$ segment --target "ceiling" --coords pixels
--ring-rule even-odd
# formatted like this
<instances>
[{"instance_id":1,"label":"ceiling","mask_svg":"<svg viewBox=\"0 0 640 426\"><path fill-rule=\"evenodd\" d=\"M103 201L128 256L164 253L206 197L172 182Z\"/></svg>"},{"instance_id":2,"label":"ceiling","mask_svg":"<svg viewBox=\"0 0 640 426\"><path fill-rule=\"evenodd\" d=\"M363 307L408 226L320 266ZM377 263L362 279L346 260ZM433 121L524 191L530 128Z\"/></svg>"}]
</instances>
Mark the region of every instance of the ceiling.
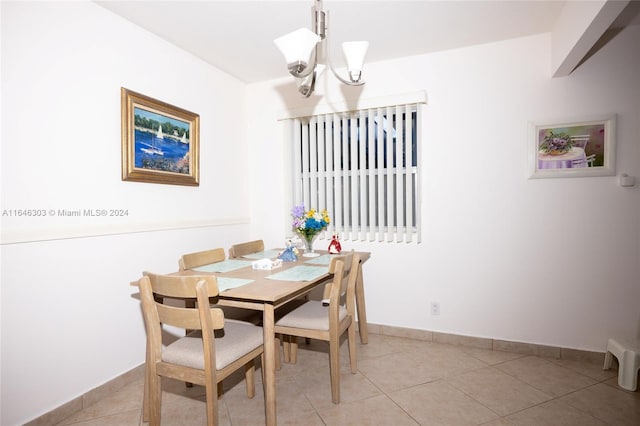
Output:
<instances>
[{"instance_id":1,"label":"ceiling","mask_svg":"<svg viewBox=\"0 0 640 426\"><path fill-rule=\"evenodd\" d=\"M338 1L324 0L324 9L329 11L329 37L333 63L337 68L344 65L339 48L341 41L368 40L370 45L365 62L374 62L514 38L551 31L557 17L565 4L565 0L503 1L457 1L453 0L439 1ZM244 82L249 83L288 76L283 57L273 43L273 39L302 27L311 28L311 0L269 1L173 1L159 0L117 1L95 1L107 9L185 50ZM631 18L626 18L622 25L640 22L637 6Z\"/></svg>"}]
</instances>

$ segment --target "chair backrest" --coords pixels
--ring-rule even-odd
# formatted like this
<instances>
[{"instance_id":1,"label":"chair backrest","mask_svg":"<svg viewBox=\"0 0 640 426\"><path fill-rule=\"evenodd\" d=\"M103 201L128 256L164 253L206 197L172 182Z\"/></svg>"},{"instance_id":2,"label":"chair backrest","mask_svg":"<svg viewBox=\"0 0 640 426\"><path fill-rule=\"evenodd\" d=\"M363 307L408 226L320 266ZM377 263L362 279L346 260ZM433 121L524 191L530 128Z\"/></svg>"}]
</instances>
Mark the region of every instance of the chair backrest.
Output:
<instances>
[{"instance_id":1,"label":"chair backrest","mask_svg":"<svg viewBox=\"0 0 640 426\"><path fill-rule=\"evenodd\" d=\"M222 310L218 308L210 308L209 297L215 297L219 294L217 279L214 275L207 275L177 276L156 274L149 272L144 272L143 277L138 281L142 302L143 310L147 327L158 328L161 323L190 330L211 330L224 328L224 316ZM172 306L161 302L166 298L177 299L197 299L199 307L186 307Z\"/></svg>"},{"instance_id":2,"label":"chair backrest","mask_svg":"<svg viewBox=\"0 0 640 426\"><path fill-rule=\"evenodd\" d=\"M179 260L179 270L181 271L195 268L201 266L216 263L225 260L225 253L223 247L214 249L203 251L186 254L181 256Z\"/></svg>"},{"instance_id":3,"label":"chair backrest","mask_svg":"<svg viewBox=\"0 0 640 426\"><path fill-rule=\"evenodd\" d=\"M329 272L334 274L333 281L327 285L325 292L325 298L329 298L330 310L330 315L335 315L337 319L339 305L346 306L348 312L353 316L355 311L355 289L359 270L360 256L356 253L352 252L347 254L333 257L329 266Z\"/></svg>"},{"instance_id":4,"label":"chair backrest","mask_svg":"<svg viewBox=\"0 0 640 426\"><path fill-rule=\"evenodd\" d=\"M162 362L163 346L163 324L182 328L186 330L200 330L202 337L203 370L206 378L216 384L216 354L214 330L224 328L224 316L222 310L218 308L210 308L209 297L214 297L219 293L216 276L173 276L161 275L145 272L143 277L138 281L147 333L147 363L155 366ZM165 298L186 298L197 298L197 307L185 303L184 307L169 306L162 303ZM189 368L181 364L171 364L172 375Z\"/></svg>"},{"instance_id":5,"label":"chair backrest","mask_svg":"<svg viewBox=\"0 0 640 426\"><path fill-rule=\"evenodd\" d=\"M248 254L264 251L264 243L262 239L253 241L242 243L232 245L229 250L229 258L234 258L241 257Z\"/></svg>"}]
</instances>

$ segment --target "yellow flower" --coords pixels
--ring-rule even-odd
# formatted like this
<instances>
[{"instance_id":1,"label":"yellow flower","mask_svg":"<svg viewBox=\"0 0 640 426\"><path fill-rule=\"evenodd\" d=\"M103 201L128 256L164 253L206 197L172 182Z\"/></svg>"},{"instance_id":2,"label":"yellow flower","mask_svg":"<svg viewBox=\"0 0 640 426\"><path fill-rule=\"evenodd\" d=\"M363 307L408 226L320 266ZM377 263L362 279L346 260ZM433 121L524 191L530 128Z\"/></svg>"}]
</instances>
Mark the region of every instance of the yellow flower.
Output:
<instances>
[{"instance_id":1,"label":"yellow flower","mask_svg":"<svg viewBox=\"0 0 640 426\"><path fill-rule=\"evenodd\" d=\"M330 220L328 212L326 209L321 211L323 219L325 222L330 223Z\"/></svg>"}]
</instances>

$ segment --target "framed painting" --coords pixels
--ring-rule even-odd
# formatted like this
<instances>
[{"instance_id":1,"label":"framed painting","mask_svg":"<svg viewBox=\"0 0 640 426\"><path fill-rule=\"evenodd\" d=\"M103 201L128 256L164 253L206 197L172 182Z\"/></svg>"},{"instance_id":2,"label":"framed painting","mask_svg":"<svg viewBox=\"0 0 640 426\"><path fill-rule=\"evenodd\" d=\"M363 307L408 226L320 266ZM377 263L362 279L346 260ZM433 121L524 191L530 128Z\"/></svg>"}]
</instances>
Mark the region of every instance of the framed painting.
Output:
<instances>
[{"instance_id":1,"label":"framed painting","mask_svg":"<svg viewBox=\"0 0 640 426\"><path fill-rule=\"evenodd\" d=\"M606 176L615 175L615 115L603 117L597 117L589 120L548 123L530 123L529 161L530 171L530 178L551 178L597 176Z\"/></svg>"},{"instance_id":2,"label":"framed painting","mask_svg":"<svg viewBox=\"0 0 640 426\"><path fill-rule=\"evenodd\" d=\"M180 108L132 91L122 87L121 92L122 170L122 180L154 183L199 186L199 115Z\"/></svg>"}]
</instances>

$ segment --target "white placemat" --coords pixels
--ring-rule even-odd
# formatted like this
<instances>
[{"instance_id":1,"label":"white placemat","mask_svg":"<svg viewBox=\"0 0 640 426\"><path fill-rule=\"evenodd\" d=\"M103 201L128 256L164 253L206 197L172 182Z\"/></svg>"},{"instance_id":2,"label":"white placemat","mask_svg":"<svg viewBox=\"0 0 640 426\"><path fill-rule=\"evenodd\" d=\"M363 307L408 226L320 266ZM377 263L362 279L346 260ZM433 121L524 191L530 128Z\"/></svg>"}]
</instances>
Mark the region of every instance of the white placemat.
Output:
<instances>
[{"instance_id":1,"label":"white placemat","mask_svg":"<svg viewBox=\"0 0 640 426\"><path fill-rule=\"evenodd\" d=\"M277 258L279 254L279 251L275 250L267 250L259 252L244 255L241 257L245 258L259 260L264 258L273 259Z\"/></svg>"},{"instance_id":2,"label":"white placemat","mask_svg":"<svg viewBox=\"0 0 640 426\"><path fill-rule=\"evenodd\" d=\"M303 266L298 266L270 275L264 278L276 280L293 281L311 281L327 273L329 269L325 266L309 266L301 265Z\"/></svg>"},{"instance_id":3,"label":"white placemat","mask_svg":"<svg viewBox=\"0 0 640 426\"><path fill-rule=\"evenodd\" d=\"M223 277L218 277L217 279L219 292L222 292L226 290L238 287L252 282L255 280L237 278Z\"/></svg>"},{"instance_id":4,"label":"white placemat","mask_svg":"<svg viewBox=\"0 0 640 426\"><path fill-rule=\"evenodd\" d=\"M195 271L202 272L219 272L223 273L243 268L251 265L251 261L247 261L234 259L231 259L211 264L200 266L192 269Z\"/></svg>"}]
</instances>

